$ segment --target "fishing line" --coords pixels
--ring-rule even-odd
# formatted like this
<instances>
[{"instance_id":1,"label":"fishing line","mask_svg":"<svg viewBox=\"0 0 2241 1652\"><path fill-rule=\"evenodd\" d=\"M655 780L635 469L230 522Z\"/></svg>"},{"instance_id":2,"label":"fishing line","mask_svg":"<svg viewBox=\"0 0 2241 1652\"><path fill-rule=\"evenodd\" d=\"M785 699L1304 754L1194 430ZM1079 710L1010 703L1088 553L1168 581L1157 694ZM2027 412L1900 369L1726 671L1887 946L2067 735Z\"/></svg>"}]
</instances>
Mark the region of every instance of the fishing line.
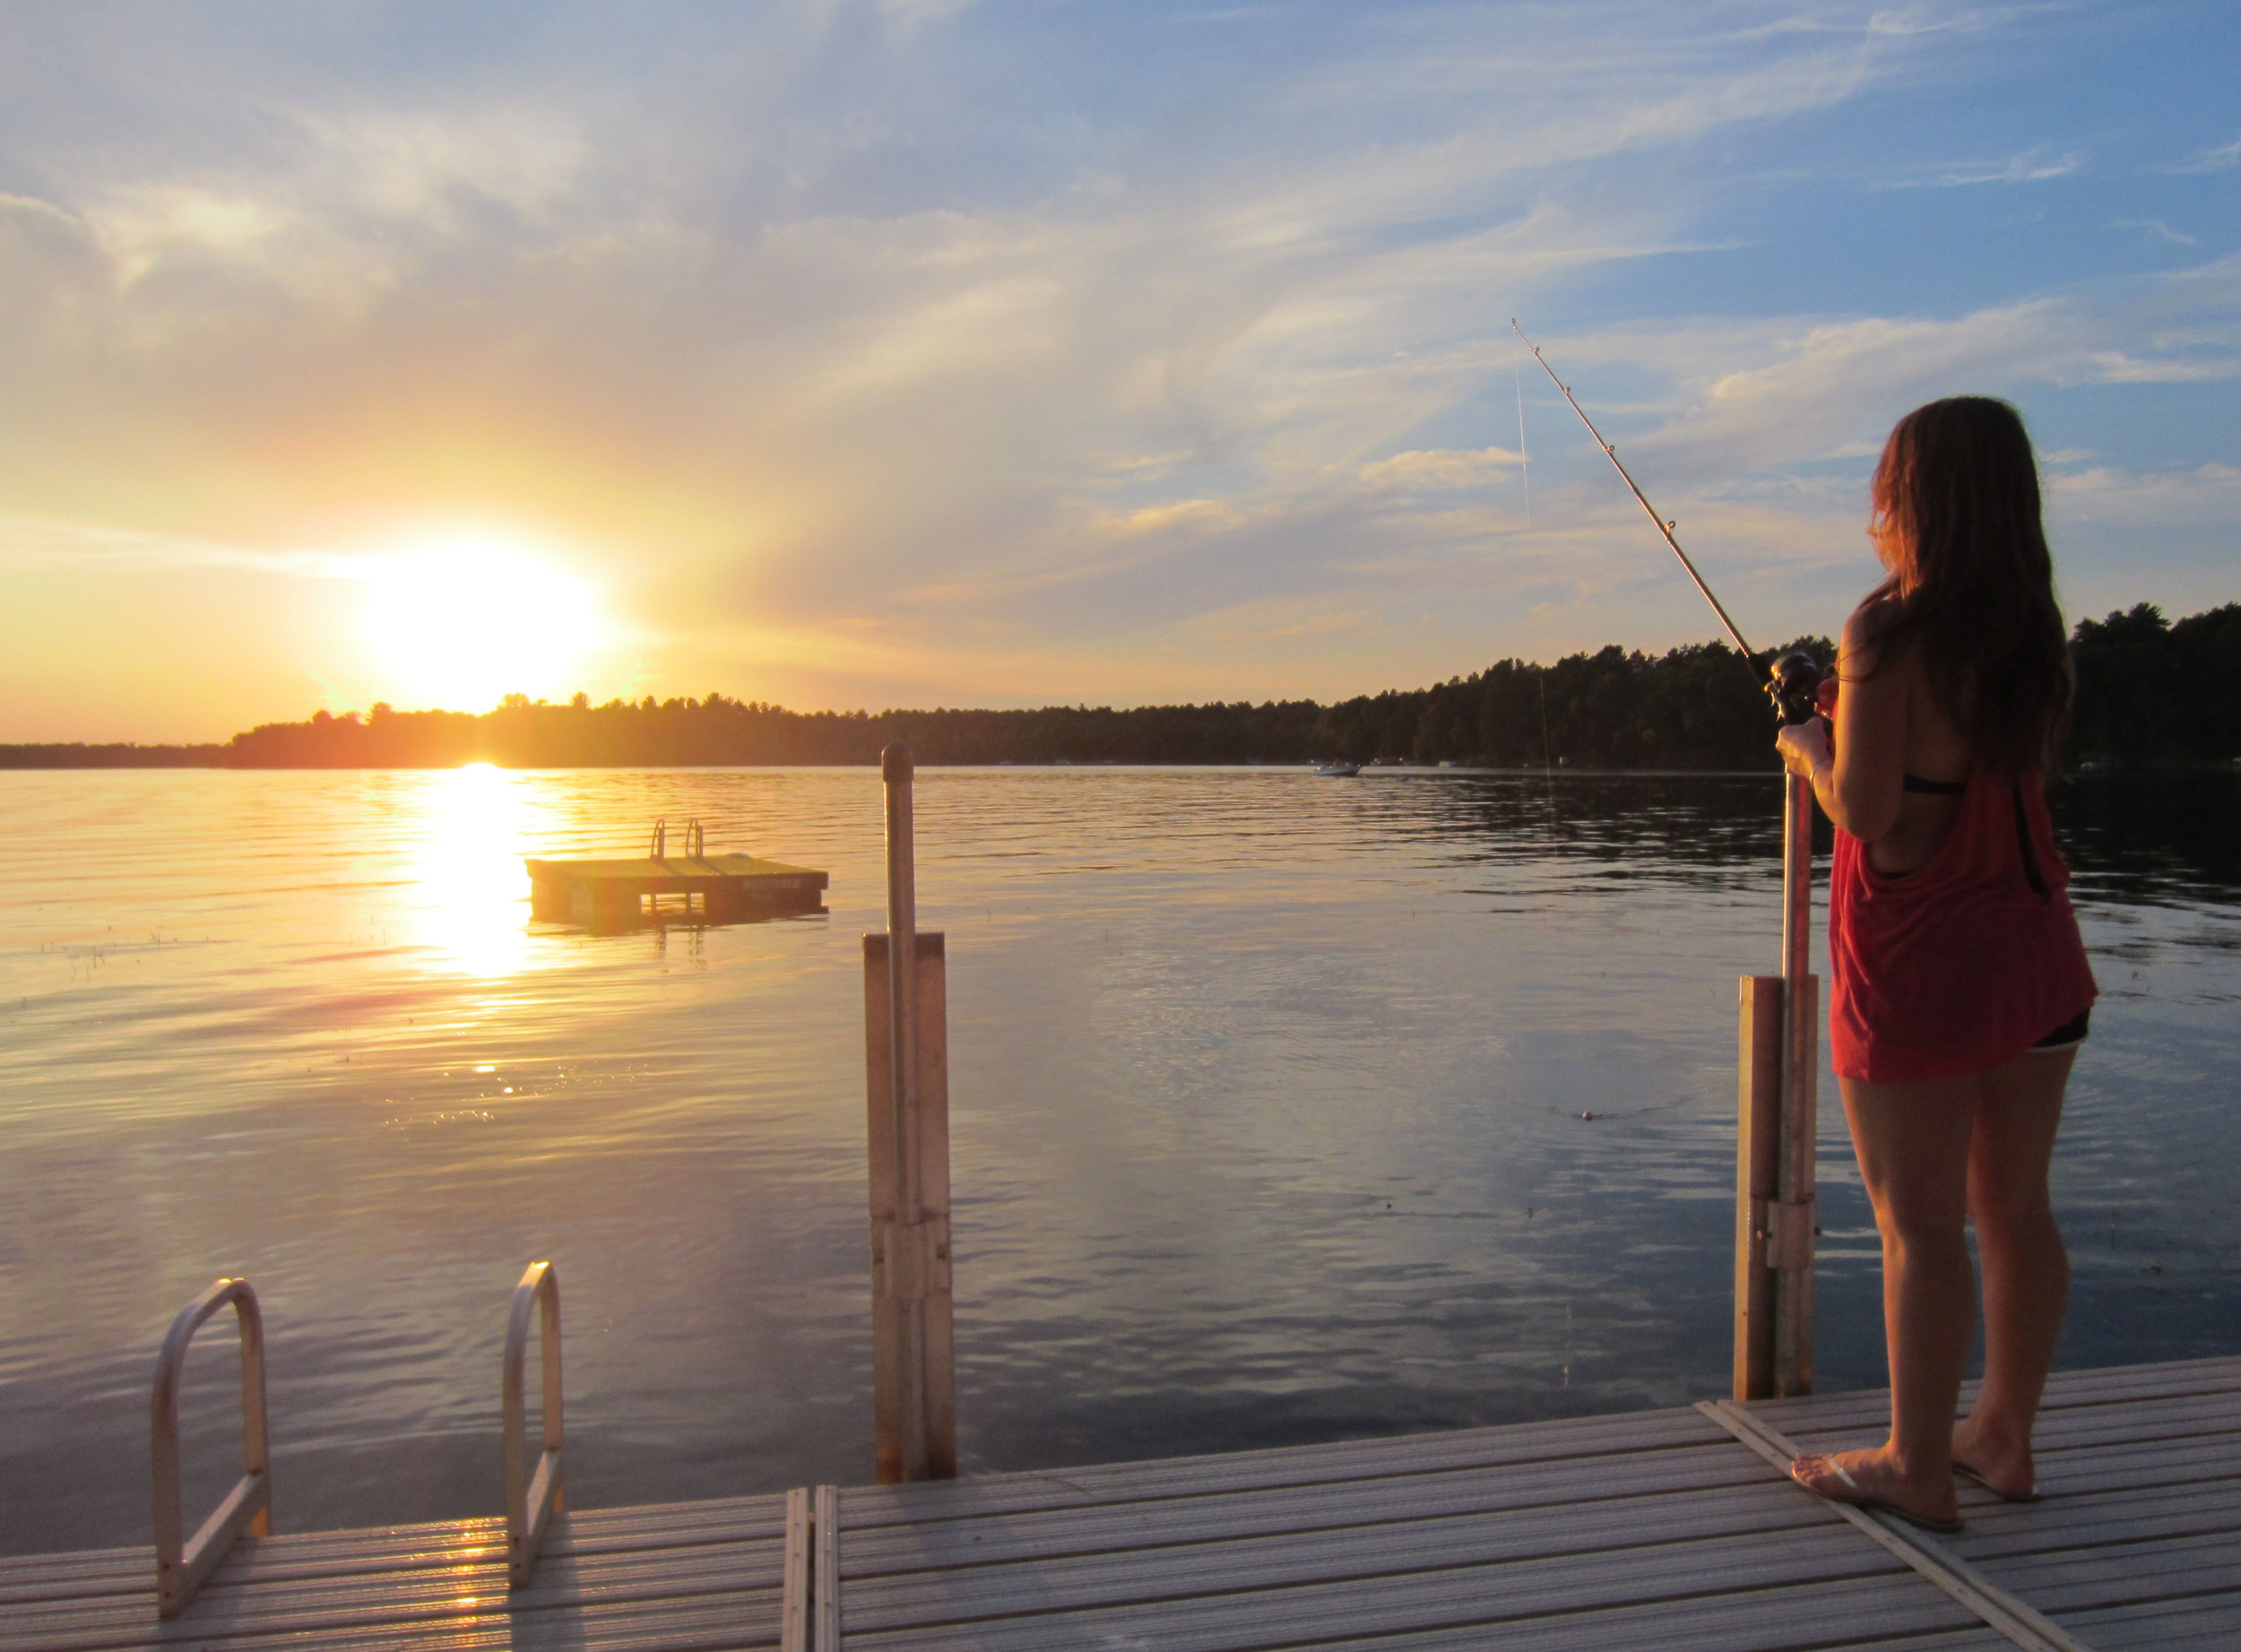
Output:
<instances>
[{"instance_id":1,"label":"fishing line","mask_svg":"<svg viewBox=\"0 0 2241 1652\"><path fill-rule=\"evenodd\" d=\"M1579 404L1513 316L1512 327L1571 407L1653 522L1699 590L1716 612L1742 654L1743 663L1759 687L1758 656L1677 540L1674 522L1666 519L1656 509Z\"/></svg>"},{"instance_id":2,"label":"fishing line","mask_svg":"<svg viewBox=\"0 0 2241 1652\"><path fill-rule=\"evenodd\" d=\"M1517 410L1519 437L1520 473L1524 494L1525 523L1529 531L1531 525L1529 475L1529 458L1527 448L1526 423L1522 397L1521 361L1513 364L1517 400Z\"/></svg>"},{"instance_id":3,"label":"fishing line","mask_svg":"<svg viewBox=\"0 0 2241 1652\"><path fill-rule=\"evenodd\" d=\"M1541 723L1544 736L1544 779L1549 788L1549 798L1553 809L1553 749L1550 739L1545 692L1545 678L1547 668L1536 668L1536 680L1539 689Z\"/></svg>"}]
</instances>

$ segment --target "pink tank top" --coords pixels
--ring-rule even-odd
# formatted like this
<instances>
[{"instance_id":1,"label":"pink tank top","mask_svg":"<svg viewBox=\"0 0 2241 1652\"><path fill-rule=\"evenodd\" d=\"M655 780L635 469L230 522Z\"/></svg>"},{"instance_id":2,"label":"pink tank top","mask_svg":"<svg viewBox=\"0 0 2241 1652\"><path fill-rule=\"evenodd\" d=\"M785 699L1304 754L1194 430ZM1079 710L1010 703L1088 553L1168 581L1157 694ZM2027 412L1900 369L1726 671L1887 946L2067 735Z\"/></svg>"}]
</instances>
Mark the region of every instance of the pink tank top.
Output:
<instances>
[{"instance_id":1,"label":"pink tank top","mask_svg":"<svg viewBox=\"0 0 2241 1652\"><path fill-rule=\"evenodd\" d=\"M1873 870L1863 843L1839 829L1836 834L1830 913L1831 968L1830 1034L1835 1070L1840 1077L1879 1083L1936 1079L1984 1070L2014 1057L2091 1006L2098 993L2066 891L2070 874L2054 843L2041 783L2036 774L2012 782L1979 772L1971 775L1951 835L1925 866L1896 877Z\"/></svg>"}]
</instances>

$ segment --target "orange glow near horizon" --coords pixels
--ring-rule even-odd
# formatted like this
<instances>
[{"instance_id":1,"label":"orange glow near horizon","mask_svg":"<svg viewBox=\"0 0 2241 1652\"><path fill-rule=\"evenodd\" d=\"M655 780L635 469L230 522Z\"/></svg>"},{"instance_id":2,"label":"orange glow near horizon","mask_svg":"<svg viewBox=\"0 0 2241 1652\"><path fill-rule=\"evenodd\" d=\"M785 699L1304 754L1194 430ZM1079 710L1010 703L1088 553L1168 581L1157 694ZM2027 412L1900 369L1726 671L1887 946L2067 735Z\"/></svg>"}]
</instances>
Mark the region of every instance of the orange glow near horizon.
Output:
<instances>
[{"instance_id":1,"label":"orange glow near horizon","mask_svg":"<svg viewBox=\"0 0 2241 1652\"><path fill-rule=\"evenodd\" d=\"M477 536L442 540L382 559L370 577L366 623L378 659L401 682L400 697L420 706L481 712L513 691L541 696L561 689L568 672L602 640L603 630L591 587L503 540Z\"/></svg>"}]
</instances>

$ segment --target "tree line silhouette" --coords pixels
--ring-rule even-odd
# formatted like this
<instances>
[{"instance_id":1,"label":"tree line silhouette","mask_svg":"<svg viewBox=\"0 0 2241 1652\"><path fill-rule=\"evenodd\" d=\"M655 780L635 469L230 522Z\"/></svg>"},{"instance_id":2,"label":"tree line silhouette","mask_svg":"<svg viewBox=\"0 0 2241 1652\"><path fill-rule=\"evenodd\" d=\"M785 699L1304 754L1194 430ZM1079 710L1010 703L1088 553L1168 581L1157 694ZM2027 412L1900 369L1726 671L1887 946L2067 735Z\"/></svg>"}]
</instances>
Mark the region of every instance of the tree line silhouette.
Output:
<instances>
[{"instance_id":1,"label":"tree line silhouette","mask_svg":"<svg viewBox=\"0 0 2241 1652\"><path fill-rule=\"evenodd\" d=\"M688 766L870 764L887 742L907 740L921 764L1417 762L1516 768L1773 770L1769 704L1736 653L1718 640L1653 655L1611 646L1541 665L1511 659L1423 689L1387 691L1325 705L1308 700L1159 706L805 713L725 696L551 704L513 694L489 713L369 711L260 725L220 746L63 745L0 746L0 767L220 766L243 768L446 767L480 759L508 767ZM2072 644L2078 681L2069 757L2092 765L2192 765L2241 757L2241 602L2173 622L2148 603L2077 626ZM1829 640L1807 637L1794 644L1830 659Z\"/></svg>"},{"instance_id":2,"label":"tree line silhouette","mask_svg":"<svg viewBox=\"0 0 2241 1652\"><path fill-rule=\"evenodd\" d=\"M2171 623L2155 605L2141 603L2099 621L2081 620L2073 634L2072 658L2078 683L2068 741L2072 758L2110 766L2171 766L2241 759L2241 602L2235 601Z\"/></svg>"}]
</instances>

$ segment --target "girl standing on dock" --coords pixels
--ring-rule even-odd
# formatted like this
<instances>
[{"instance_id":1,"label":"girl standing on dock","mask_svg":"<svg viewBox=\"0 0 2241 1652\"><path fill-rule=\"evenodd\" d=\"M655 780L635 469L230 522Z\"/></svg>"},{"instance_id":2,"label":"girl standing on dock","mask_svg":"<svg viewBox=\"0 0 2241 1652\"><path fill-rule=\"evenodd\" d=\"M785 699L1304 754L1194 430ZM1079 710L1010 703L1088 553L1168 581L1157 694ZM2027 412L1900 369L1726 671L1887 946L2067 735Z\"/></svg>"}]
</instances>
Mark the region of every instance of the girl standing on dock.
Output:
<instances>
[{"instance_id":1,"label":"girl standing on dock","mask_svg":"<svg viewBox=\"0 0 2241 1652\"><path fill-rule=\"evenodd\" d=\"M2048 1196L2048 1170L2067 1078L2096 994L2050 830L2041 783L2070 701L2071 679L2030 442L2013 408L1986 397L1956 397L1920 407L1893 428L1873 480L1871 536L1889 575L1845 625L1837 676L1823 688L1835 736L1821 718L1784 729L1777 745L1837 827L1830 897L1831 1042L1847 1120L1882 1238L1892 1428L1881 1448L1796 1458L1792 1476L1824 1497L1888 1510L1928 1530L1958 1531L1957 1472L2012 1501L2036 1498L2030 1434L2068 1294L2068 1261ZM1969 1414L1954 1421L1977 1298L1963 1229L1971 1220L1978 1235L1986 1339L1985 1381Z\"/></svg>"}]
</instances>

